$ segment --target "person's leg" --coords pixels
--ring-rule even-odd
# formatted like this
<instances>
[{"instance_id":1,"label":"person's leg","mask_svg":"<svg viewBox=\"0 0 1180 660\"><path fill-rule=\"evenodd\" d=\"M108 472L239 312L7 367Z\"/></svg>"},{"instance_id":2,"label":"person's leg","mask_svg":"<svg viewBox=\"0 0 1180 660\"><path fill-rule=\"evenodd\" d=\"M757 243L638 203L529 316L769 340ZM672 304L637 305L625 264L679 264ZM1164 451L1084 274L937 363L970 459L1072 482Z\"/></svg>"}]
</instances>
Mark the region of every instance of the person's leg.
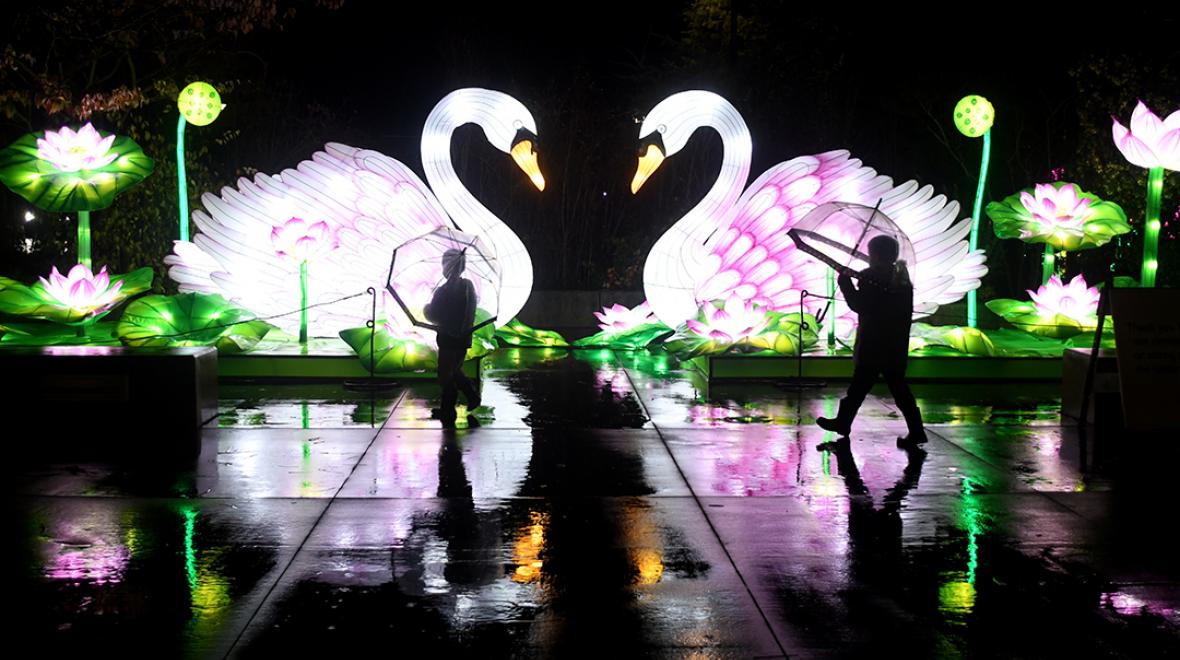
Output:
<instances>
[{"instance_id":1,"label":"person's leg","mask_svg":"<svg viewBox=\"0 0 1180 660\"><path fill-rule=\"evenodd\" d=\"M438 352L438 379L442 390L440 407L442 419L453 418L456 413L455 408L457 401L457 388L455 380L456 362L456 349L440 346Z\"/></svg>"},{"instance_id":2,"label":"person's leg","mask_svg":"<svg viewBox=\"0 0 1180 660\"><path fill-rule=\"evenodd\" d=\"M480 395L476 386L465 374L463 370L464 359L466 350L460 352L455 367L453 381L456 385L457 389L463 393L466 401L468 410L470 411L481 405Z\"/></svg>"},{"instance_id":3,"label":"person's leg","mask_svg":"<svg viewBox=\"0 0 1180 660\"><path fill-rule=\"evenodd\" d=\"M896 405L902 414L907 424L907 436L903 439L908 442L917 443L925 442L927 438L924 429L919 408L917 406L916 401L905 379L904 368L887 370L884 374L884 378Z\"/></svg>"},{"instance_id":4,"label":"person's leg","mask_svg":"<svg viewBox=\"0 0 1180 660\"><path fill-rule=\"evenodd\" d=\"M827 418L817 418L817 424L822 428L846 436L850 433L852 422L865 398L871 389L877 374L877 369L860 365L855 365L851 383L845 397L841 400L837 417L833 419Z\"/></svg>"}]
</instances>

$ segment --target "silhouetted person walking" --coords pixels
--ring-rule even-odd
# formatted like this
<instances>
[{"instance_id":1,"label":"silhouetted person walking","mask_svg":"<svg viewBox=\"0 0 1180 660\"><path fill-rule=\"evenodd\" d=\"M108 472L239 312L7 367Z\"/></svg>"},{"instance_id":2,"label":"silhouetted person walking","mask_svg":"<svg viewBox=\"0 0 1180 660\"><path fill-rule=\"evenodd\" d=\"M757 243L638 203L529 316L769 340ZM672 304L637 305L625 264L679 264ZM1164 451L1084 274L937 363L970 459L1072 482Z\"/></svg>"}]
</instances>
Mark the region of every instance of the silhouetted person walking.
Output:
<instances>
[{"instance_id":1,"label":"silhouetted person walking","mask_svg":"<svg viewBox=\"0 0 1180 660\"><path fill-rule=\"evenodd\" d=\"M878 375L882 376L907 423L908 433L901 441L909 443L922 443L927 440L918 407L905 378L913 302L913 288L904 261L898 261L899 247L895 239L882 235L869 240L869 267L858 274L859 288L852 282L852 272L846 271L839 274L838 283L849 307L858 314L859 323L854 349L854 369L852 381L845 397L841 400L837 418L817 418L817 424L822 428L846 437L850 432L852 422Z\"/></svg>"},{"instance_id":2,"label":"silhouetted person walking","mask_svg":"<svg viewBox=\"0 0 1180 660\"><path fill-rule=\"evenodd\" d=\"M444 252L442 259L443 271L446 281L435 290L431 301L424 309L426 318L437 326L438 360L438 380L443 389L439 417L445 424L453 423L456 417L456 407L459 389L464 393L469 411L480 405L480 397L475 387L462 371L465 355L471 344L477 299L473 284L461 275L466 267L466 258L463 250L449 249Z\"/></svg>"}]
</instances>

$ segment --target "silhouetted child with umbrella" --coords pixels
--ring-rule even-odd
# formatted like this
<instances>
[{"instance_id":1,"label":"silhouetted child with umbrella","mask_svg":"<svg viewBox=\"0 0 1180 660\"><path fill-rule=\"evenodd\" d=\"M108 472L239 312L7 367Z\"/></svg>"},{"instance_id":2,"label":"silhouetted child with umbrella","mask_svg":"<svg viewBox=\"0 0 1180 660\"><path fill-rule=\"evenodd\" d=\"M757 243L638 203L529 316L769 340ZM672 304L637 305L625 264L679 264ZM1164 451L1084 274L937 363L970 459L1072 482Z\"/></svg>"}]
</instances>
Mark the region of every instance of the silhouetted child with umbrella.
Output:
<instances>
[{"instance_id":1,"label":"silhouetted child with umbrella","mask_svg":"<svg viewBox=\"0 0 1180 660\"><path fill-rule=\"evenodd\" d=\"M431 300L424 308L425 317L437 327L438 359L438 379L442 389L440 420L453 422L457 414L455 409L459 389L464 393L469 411L481 406L479 394L473 384L462 371L465 355L471 344L477 301L477 296L472 282L461 276L466 268L465 251L457 249L447 249L442 256L442 265L445 281L435 290Z\"/></svg>"},{"instance_id":2,"label":"silhouetted child with umbrella","mask_svg":"<svg viewBox=\"0 0 1180 660\"><path fill-rule=\"evenodd\" d=\"M837 418L817 418L817 425L844 437L849 435L852 422L878 375L882 376L907 423L908 433L899 442L911 444L925 443L927 439L917 404L905 378L913 303L913 287L904 261L898 261L899 243L889 235L878 235L868 242L869 267L857 273L849 269L842 270L837 281L849 308L858 314L859 321L854 350L854 369L853 378L845 397L841 400ZM860 282L859 289L852 281L854 274Z\"/></svg>"}]
</instances>

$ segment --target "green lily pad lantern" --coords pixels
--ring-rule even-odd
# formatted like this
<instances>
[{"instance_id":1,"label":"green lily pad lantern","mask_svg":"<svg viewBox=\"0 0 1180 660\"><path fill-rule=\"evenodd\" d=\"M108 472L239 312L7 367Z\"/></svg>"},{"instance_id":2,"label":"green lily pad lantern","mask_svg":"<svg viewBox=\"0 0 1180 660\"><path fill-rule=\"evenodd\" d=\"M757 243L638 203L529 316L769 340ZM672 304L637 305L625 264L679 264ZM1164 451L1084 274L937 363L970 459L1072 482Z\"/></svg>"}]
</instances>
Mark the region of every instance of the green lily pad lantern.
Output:
<instances>
[{"instance_id":1,"label":"green lily pad lantern","mask_svg":"<svg viewBox=\"0 0 1180 660\"><path fill-rule=\"evenodd\" d=\"M1103 200L1072 183L1057 182L1036 185L1032 188L1018 192L1002 200L989 203L985 209L992 220L996 236L1000 238L1016 238L1030 244L1042 243L1046 246L1043 264L1042 283L1046 283L1057 270L1057 253L1070 252L1100 247L1116 236L1129 233L1131 229L1123 209L1115 203Z\"/></svg>"},{"instance_id":2,"label":"green lily pad lantern","mask_svg":"<svg viewBox=\"0 0 1180 660\"><path fill-rule=\"evenodd\" d=\"M91 267L89 212L109 207L117 195L140 182L152 173L155 164L132 139L127 137L103 134L88 123L76 131L67 126L55 131L45 131L26 134L0 152L0 179L8 188L39 208L54 212L76 212L78 216L78 262Z\"/></svg>"}]
</instances>

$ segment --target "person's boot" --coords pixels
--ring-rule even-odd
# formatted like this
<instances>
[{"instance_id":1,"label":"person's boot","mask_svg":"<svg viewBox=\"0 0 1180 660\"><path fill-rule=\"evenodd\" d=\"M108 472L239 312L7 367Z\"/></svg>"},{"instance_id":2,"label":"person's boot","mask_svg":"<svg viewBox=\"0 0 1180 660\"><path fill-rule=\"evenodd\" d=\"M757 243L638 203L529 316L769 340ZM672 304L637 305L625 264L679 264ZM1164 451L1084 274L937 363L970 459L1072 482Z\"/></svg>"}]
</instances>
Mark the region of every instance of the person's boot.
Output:
<instances>
[{"instance_id":1,"label":"person's boot","mask_svg":"<svg viewBox=\"0 0 1180 660\"><path fill-rule=\"evenodd\" d=\"M840 437L848 437L851 431L851 423L856 411L850 409L846 399L842 399L840 403L838 414L835 418L829 418L821 417L816 420L817 425L824 430L835 433Z\"/></svg>"},{"instance_id":2,"label":"person's boot","mask_svg":"<svg viewBox=\"0 0 1180 660\"><path fill-rule=\"evenodd\" d=\"M897 441L899 445L904 445L913 446L926 443L928 440L922 421L920 411L916 406L911 409L902 411L907 424L907 435L903 437L899 437Z\"/></svg>"}]
</instances>

